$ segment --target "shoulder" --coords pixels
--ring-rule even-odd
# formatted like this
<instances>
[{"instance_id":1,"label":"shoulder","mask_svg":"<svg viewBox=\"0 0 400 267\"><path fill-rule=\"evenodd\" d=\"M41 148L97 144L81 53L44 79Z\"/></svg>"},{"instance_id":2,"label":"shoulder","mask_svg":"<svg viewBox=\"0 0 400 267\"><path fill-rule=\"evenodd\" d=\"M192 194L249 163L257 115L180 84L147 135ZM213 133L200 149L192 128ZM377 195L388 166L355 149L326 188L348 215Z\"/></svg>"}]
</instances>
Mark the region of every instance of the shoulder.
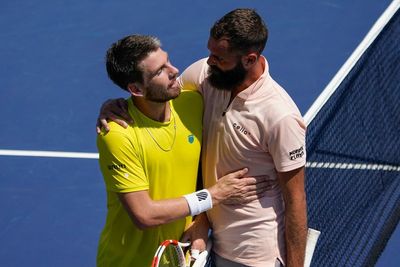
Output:
<instances>
[{"instance_id":1,"label":"shoulder","mask_svg":"<svg viewBox=\"0 0 400 267\"><path fill-rule=\"evenodd\" d=\"M182 90L180 96L173 100L175 106L176 105L180 105L185 104L189 102L190 103L195 102L201 104L203 100L202 99L202 95L197 91L186 90Z\"/></svg>"},{"instance_id":2,"label":"shoulder","mask_svg":"<svg viewBox=\"0 0 400 267\"><path fill-rule=\"evenodd\" d=\"M178 81L180 85L183 90L197 90L201 89L199 87L207 77L208 75L208 69L207 58L203 58L195 62L185 69L178 79Z\"/></svg>"},{"instance_id":3,"label":"shoulder","mask_svg":"<svg viewBox=\"0 0 400 267\"><path fill-rule=\"evenodd\" d=\"M184 70L183 74L185 73L189 73L193 71L197 72L202 71L203 71L208 68L208 66L207 62L208 58L204 58L197 60Z\"/></svg>"},{"instance_id":4,"label":"shoulder","mask_svg":"<svg viewBox=\"0 0 400 267\"><path fill-rule=\"evenodd\" d=\"M270 126L275 123L280 121L285 118L294 118L297 120L302 120L301 114L297 106L293 100L283 87L282 87L275 81L270 77L264 86L263 90L260 90L261 94L257 95L258 98L254 100L258 103L256 106L257 113L260 113L264 115L264 120L268 121ZM265 109L266 105L269 108Z\"/></svg>"},{"instance_id":5,"label":"shoulder","mask_svg":"<svg viewBox=\"0 0 400 267\"><path fill-rule=\"evenodd\" d=\"M191 91L183 90L179 96L175 99L173 101L173 105L176 111L179 112L179 110L184 110L187 112L192 112L201 111L202 113L203 105L203 99L201 94L197 91Z\"/></svg>"},{"instance_id":6,"label":"shoulder","mask_svg":"<svg viewBox=\"0 0 400 267\"><path fill-rule=\"evenodd\" d=\"M99 152L103 153L107 151L113 153L120 151L126 151L131 149L136 146L137 141L137 137L132 125L129 125L126 129L114 122L109 123L110 130L108 132L102 131L97 137L97 144Z\"/></svg>"}]
</instances>

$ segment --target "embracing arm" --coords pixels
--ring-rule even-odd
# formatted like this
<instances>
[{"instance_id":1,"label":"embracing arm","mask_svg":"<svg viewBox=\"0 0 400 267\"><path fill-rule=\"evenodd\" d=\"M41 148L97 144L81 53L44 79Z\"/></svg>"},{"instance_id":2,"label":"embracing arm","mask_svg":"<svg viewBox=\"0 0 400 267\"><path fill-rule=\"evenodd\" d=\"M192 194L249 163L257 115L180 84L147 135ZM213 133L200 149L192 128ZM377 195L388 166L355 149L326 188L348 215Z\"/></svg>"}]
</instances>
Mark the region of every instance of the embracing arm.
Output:
<instances>
[{"instance_id":1,"label":"embracing arm","mask_svg":"<svg viewBox=\"0 0 400 267\"><path fill-rule=\"evenodd\" d=\"M129 114L128 107L128 101L122 97L117 99L109 99L103 103L100 109L99 115L97 119L96 128L96 133L100 134L102 127L108 133L110 129L107 121L113 121L115 122L124 128L128 128L128 123L132 123L133 121Z\"/></svg>"},{"instance_id":2,"label":"embracing arm","mask_svg":"<svg viewBox=\"0 0 400 267\"><path fill-rule=\"evenodd\" d=\"M283 194L285 205L285 229L286 251L286 266L291 267L295 266L302 267L304 266L305 251L307 235L307 215L306 198L304 186L304 167L301 167L292 171L286 172L279 172L278 175Z\"/></svg>"},{"instance_id":3,"label":"embracing arm","mask_svg":"<svg viewBox=\"0 0 400 267\"><path fill-rule=\"evenodd\" d=\"M147 228L165 224L170 222L190 215L190 211L186 200L182 197L178 198L154 201L149 197L148 191L136 191L138 192L122 193L118 193L119 198L124 207L135 224L142 230Z\"/></svg>"},{"instance_id":4,"label":"embracing arm","mask_svg":"<svg viewBox=\"0 0 400 267\"><path fill-rule=\"evenodd\" d=\"M127 193L118 193L119 198L124 207L135 224L141 229L157 226L163 224L191 215L190 208L187 201L184 197L174 198L162 200L152 200L147 190L139 191ZM263 194L260 189L268 186L263 177L244 177L248 170L246 168L241 170L228 174L219 179L217 184L207 189L211 196L213 206L217 205L222 202L228 200L235 200L235 203L246 203Z\"/></svg>"},{"instance_id":5,"label":"embracing arm","mask_svg":"<svg viewBox=\"0 0 400 267\"><path fill-rule=\"evenodd\" d=\"M100 133L102 128L107 132L109 131L108 121L113 121L125 128L133 121L129 114L128 109L128 101L122 97L117 99L109 99L103 103L100 109L99 115L97 119L96 128L97 133ZM182 90L188 90L192 91L197 90L201 91L200 86L201 81L203 81L207 74L207 68L206 59L201 59L188 67L177 80Z\"/></svg>"}]
</instances>

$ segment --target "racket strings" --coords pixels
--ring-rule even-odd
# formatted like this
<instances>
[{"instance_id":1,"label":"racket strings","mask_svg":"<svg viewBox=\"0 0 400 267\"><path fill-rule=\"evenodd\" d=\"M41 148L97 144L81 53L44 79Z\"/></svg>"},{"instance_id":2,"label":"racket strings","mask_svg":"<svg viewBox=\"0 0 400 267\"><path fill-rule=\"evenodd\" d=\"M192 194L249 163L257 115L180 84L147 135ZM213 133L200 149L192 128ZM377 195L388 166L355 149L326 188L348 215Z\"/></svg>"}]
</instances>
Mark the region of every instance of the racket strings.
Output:
<instances>
[{"instance_id":1,"label":"racket strings","mask_svg":"<svg viewBox=\"0 0 400 267\"><path fill-rule=\"evenodd\" d=\"M186 267L190 266L195 267L201 267L210 266L210 258L209 256L211 248L211 239L207 244L206 251L203 251L196 260L192 259L190 253L190 243L181 243L175 240L165 240L161 244L157 250L155 255L153 259L152 267Z\"/></svg>"},{"instance_id":2,"label":"racket strings","mask_svg":"<svg viewBox=\"0 0 400 267\"><path fill-rule=\"evenodd\" d=\"M181 258L180 259L179 247L173 244L167 246L164 252L162 260L163 265L159 265L162 266L180 266Z\"/></svg>"},{"instance_id":3,"label":"racket strings","mask_svg":"<svg viewBox=\"0 0 400 267\"><path fill-rule=\"evenodd\" d=\"M182 249L181 248L182 244L184 246L186 245L178 242L179 241L173 240L166 240L159 247L153 260L152 267L185 267L186 265L185 256Z\"/></svg>"}]
</instances>

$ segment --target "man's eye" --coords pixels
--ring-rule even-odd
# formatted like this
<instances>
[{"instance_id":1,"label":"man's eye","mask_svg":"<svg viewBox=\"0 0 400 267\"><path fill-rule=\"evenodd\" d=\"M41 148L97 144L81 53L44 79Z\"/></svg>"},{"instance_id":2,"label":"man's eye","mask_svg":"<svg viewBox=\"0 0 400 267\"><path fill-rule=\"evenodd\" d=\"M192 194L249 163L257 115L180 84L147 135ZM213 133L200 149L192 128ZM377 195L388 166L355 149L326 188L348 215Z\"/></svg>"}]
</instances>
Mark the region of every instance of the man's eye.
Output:
<instances>
[{"instance_id":1,"label":"man's eye","mask_svg":"<svg viewBox=\"0 0 400 267\"><path fill-rule=\"evenodd\" d=\"M156 74L157 76L161 75L164 69L164 67L162 67L162 68L158 70Z\"/></svg>"}]
</instances>

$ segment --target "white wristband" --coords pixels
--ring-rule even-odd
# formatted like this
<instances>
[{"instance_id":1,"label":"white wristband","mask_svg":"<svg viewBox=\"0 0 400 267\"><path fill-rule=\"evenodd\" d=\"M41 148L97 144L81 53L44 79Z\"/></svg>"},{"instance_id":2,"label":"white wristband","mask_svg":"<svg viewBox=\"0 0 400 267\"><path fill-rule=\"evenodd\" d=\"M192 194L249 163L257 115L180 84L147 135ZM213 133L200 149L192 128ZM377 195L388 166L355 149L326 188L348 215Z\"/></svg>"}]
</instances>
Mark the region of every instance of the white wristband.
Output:
<instances>
[{"instance_id":1,"label":"white wristband","mask_svg":"<svg viewBox=\"0 0 400 267\"><path fill-rule=\"evenodd\" d=\"M199 214L212 208L212 198L210 193L207 189L203 189L193 193L186 195L183 196L186 200L190 209L191 216L194 216Z\"/></svg>"}]
</instances>

